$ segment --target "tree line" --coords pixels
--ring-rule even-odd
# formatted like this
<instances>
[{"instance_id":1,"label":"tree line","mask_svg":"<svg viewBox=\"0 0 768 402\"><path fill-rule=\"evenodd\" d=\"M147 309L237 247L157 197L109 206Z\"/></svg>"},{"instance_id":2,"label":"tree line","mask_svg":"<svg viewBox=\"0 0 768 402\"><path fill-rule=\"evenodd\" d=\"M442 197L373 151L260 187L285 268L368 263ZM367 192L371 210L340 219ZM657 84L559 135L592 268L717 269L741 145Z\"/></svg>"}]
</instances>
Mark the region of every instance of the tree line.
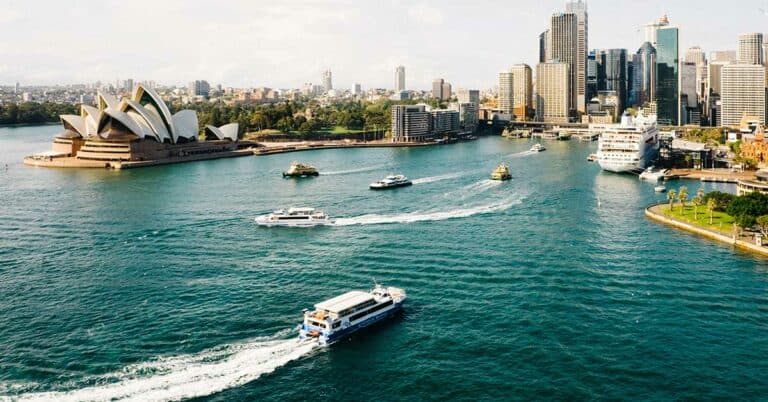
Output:
<instances>
[{"instance_id":1,"label":"tree line","mask_svg":"<svg viewBox=\"0 0 768 402\"><path fill-rule=\"evenodd\" d=\"M78 114L79 106L71 104L47 102L40 103L36 102L24 102L22 103L13 103L5 105L0 105L0 124L4 125L21 124L36 124L52 122L58 122L60 114Z\"/></svg>"}]
</instances>

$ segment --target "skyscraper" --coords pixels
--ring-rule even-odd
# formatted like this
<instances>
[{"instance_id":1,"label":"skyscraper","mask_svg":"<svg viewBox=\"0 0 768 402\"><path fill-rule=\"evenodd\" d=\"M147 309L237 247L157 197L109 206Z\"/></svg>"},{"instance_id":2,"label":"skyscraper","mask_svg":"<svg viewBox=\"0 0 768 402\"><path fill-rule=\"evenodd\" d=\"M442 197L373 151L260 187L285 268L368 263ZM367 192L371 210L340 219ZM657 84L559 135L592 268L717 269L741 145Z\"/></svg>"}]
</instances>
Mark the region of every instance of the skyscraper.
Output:
<instances>
[{"instance_id":1,"label":"skyscraper","mask_svg":"<svg viewBox=\"0 0 768 402\"><path fill-rule=\"evenodd\" d=\"M443 78L437 78L433 80L432 87L432 97L439 100L442 100L442 92L443 88L444 80Z\"/></svg>"},{"instance_id":2,"label":"skyscraper","mask_svg":"<svg viewBox=\"0 0 768 402\"><path fill-rule=\"evenodd\" d=\"M699 100L701 100L705 97L707 73L707 62L706 55L699 46L694 46L687 49L684 61L690 63L694 63L696 66L696 92Z\"/></svg>"},{"instance_id":3,"label":"skyscraper","mask_svg":"<svg viewBox=\"0 0 768 402\"><path fill-rule=\"evenodd\" d=\"M712 51L710 55L710 62L726 62L733 63L737 62L737 52L732 50L722 50L720 51Z\"/></svg>"},{"instance_id":4,"label":"skyscraper","mask_svg":"<svg viewBox=\"0 0 768 402\"><path fill-rule=\"evenodd\" d=\"M637 106L642 106L655 100L656 80L656 50L650 42L645 42L639 49L633 57L633 83L629 101L630 105Z\"/></svg>"},{"instance_id":5,"label":"skyscraper","mask_svg":"<svg viewBox=\"0 0 768 402\"><path fill-rule=\"evenodd\" d=\"M451 98L452 94L452 85L448 82L444 82L442 88L442 100L448 100Z\"/></svg>"},{"instance_id":6,"label":"skyscraper","mask_svg":"<svg viewBox=\"0 0 768 402\"><path fill-rule=\"evenodd\" d=\"M514 77L512 71L507 71L499 73L499 82L498 107L502 113L509 114L513 114L514 102Z\"/></svg>"},{"instance_id":7,"label":"skyscraper","mask_svg":"<svg viewBox=\"0 0 768 402\"><path fill-rule=\"evenodd\" d=\"M568 88L570 97L569 106L574 107L577 103L576 81L578 44L578 19L575 13L557 13L552 15L551 19L550 34L550 44L551 46L549 62L559 62L568 64L569 82Z\"/></svg>"},{"instance_id":8,"label":"skyscraper","mask_svg":"<svg viewBox=\"0 0 768 402\"><path fill-rule=\"evenodd\" d=\"M539 35L539 63L544 63L548 61L549 57L549 47L550 49L549 40L550 40L549 35L550 31L546 30Z\"/></svg>"},{"instance_id":9,"label":"skyscraper","mask_svg":"<svg viewBox=\"0 0 768 402\"><path fill-rule=\"evenodd\" d=\"M587 60L586 94L587 102L591 101L593 98L597 97L598 88L597 79L598 71L598 67L596 58L597 56L595 50L593 50L588 53Z\"/></svg>"},{"instance_id":10,"label":"skyscraper","mask_svg":"<svg viewBox=\"0 0 768 402\"><path fill-rule=\"evenodd\" d=\"M571 0L566 3L566 12L575 14L577 18L577 36L576 40L577 44L576 51L575 76L576 109L582 113L586 111L586 76L588 49L588 17L586 0Z\"/></svg>"},{"instance_id":11,"label":"skyscraper","mask_svg":"<svg viewBox=\"0 0 768 402\"><path fill-rule=\"evenodd\" d=\"M659 29L669 26L669 21L667 15L664 15L657 21L650 23L645 26L645 41L651 43L652 46L657 47L657 38Z\"/></svg>"},{"instance_id":12,"label":"skyscraper","mask_svg":"<svg viewBox=\"0 0 768 402\"><path fill-rule=\"evenodd\" d=\"M657 115L659 124L664 125L679 125L681 109L680 99L679 76L679 28L666 26L657 30L656 88Z\"/></svg>"},{"instance_id":13,"label":"skyscraper","mask_svg":"<svg viewBox=\"0 0 768 402\"><path fill-rule=\"evenodd\" d=\"M680 80L681 112L681 120L680 125L693 124L700 125L700 114L698 107L698 97L696 84L697 68L696 63L690 62L682 62L679 67L680 69Z\"/></svg>"},{"instance_id":14,"label":"skyscraper","mask_svg":"<svg viewBox=\"0 0 768 402\"><path fill-rule=\"evenodd\" d=\"M322 77L323 81L323 86L325 91L329 91L333 89L332 80L332 75L331 70L325 70L323 73Z\"/></svg>"},{"instance_id":15,"label":"skyscraper","mask_svg":"<svg viewBox=\"0 0 768 402\"><path fill-rule=\"evenodd\" d=\"M513 108L513 114L520 120L526 120L533 108L533 83L532 70L530 66L526 64L519 64L512 66L510 71L512 74L513 94L512 98Z\"/></svg>"},{"instance_id":16,"label":"skyscraper","mask_svg":"<svg viewBox=\"0 0 768 402\"><path fill-rule=\"evenodd\" d=\"M739 42L738 47L737 62L740 64L763 64L763 33L748 33L739 35L738 40Z\"/></svg>"},{"instance_id":17,"label":"skyscraper","mask_svg":"<svg viewBox=\"0 0 768 402\"><path fill-rule=\"evenodd\" d=\"M597 52L596 57L598 68L598 75L597 79L599 91L611 91L615 92L618 100L617 111L619 114L627 107L628 89L628 66L627 53L626 49L605 49Z\"/></svg>"},{"instance_id":18,"label":"skyscraper","mask_svg":"<svg viewBox=\"0 0 768 402\"><path fill-rule=\"evenodd\" d=\"M401 65L396 67L395 78L395 92L400 92L405 90L406 89L405 78L405 67Z\"/></svg>"},{"instance_id":19,"label":"skyscraper","mask_svg":"<svg viewBox=\"0 0 768 402\"><path fill-rule=\"evenodd\" d=\"M723 66L721 83L722 89L721 97L722 105L722 120L721 125L733 127L738 126L744 114L758 118L761 123L765 123L765 67L761 65L749 64L732 64Z\"/></svg>"},{"instance_id":20,"label":"skyscraper","mask_svg":"<svg viewBox=\"0 0 768 402\"><path fill-rule=\"evenodd\" d=\"M355 83L354 85L353 94L356 96L360 96L362 93L361 84L359 83Z\"/></svg>"},{"instance_id":21,"label":"skyscraper","mask_svg":"<svg viewBox=\"0 0 768 402\"><path fill-rule=\"evenodd\" d=\"M571 98L568 94L572 92L570 86L571 80L570 65L566 63L554 62L552 63L541 63L537 65L536 80L537 78L537 104L536 113L537 121L552 123L568 123L572 107Z\"/></svg>"}]
</instances>

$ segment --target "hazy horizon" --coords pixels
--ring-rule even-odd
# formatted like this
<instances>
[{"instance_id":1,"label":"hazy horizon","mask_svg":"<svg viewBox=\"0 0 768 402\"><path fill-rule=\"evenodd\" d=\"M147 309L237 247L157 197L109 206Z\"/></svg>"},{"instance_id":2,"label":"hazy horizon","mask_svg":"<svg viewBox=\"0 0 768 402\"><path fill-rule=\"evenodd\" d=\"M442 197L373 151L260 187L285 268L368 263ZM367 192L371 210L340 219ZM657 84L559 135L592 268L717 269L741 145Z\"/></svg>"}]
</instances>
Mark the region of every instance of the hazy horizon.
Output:
<instances>
[{"instance_id":1,"label":"hazy horizon","mask_svg":"<svg viewBox=\"0 0 768 402\"><path fill-rule=\"evenodd\" d=\"M0 28L4 41L0 43L0 85L39 85L108 82L118 79L151 80L168 85L184 85L189 81L203 78L215 86L297 88L307 82L320 84L322 70L332 69L334 87L345 89L358 82L365 88L393 88L395 66L405 65L408 89L429 89L433 78L443 77L455 87L486 89L495 85L498 72L518 63L537 64L538 35L547 28L551 12L563 10L565 1L555 0L510 3L498 1L414 1L394 0L372 4L345 0L320 1L286 0L278 4L262 1L230 1L222 4L194 1L94 1L84 5L47 1L1 0ZM591 0L589 6L589 48L624 48L633 53L643 42L642 26L668 13L671 23L681 28L681 58L688 46L699 45L709 54L713 50L736 50L738 33L764 31L767 21L768 1L746 0L736 7L724 7L714 0L703 0L698 2L650 0L641 5L631 1Z\"/></svg>"}]
</instances>

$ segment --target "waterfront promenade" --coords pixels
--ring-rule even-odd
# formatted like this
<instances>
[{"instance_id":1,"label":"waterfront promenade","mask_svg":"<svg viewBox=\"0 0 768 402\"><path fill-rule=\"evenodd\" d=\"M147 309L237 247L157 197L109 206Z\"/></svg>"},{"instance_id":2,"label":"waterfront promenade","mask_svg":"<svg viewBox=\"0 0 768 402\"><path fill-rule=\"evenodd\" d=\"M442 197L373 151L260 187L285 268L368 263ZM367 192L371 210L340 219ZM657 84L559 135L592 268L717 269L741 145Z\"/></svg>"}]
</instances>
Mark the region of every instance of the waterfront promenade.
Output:
<instances>
[{"instance_id":1,"label":"waterfront promenade","mask_svg":"<svg viewBox=\"0 0 768 402\"><path fill-rule=\"evenodd\" d=\"M768 256L768 248L757 244L754 236L737 235L733 232L732 228L724 229L709 228L665 214L664 210L669 207L669 203L656 203L645 208L645 216L652 220L692 233L744 250L756 253L761 255ZM701 214L707 214L703 210Z\"/></svg>"},{"instance_id":2,"label":"waterfront promenade","mask_svg":"<svg viewBox=\"0 0 768 402\"><path fill-rule=\"evenodd\" d=\"M671 178L675 178L689 180L693 180L717 182L726 182L735 183L739 180L747 180L754 179L755 175L755 171L750 170L742 171L733 171L729 169L722 168L712 169L686 169L677 168L673 169L670 169L665 176Z\"/></svg>"}]
</instances>

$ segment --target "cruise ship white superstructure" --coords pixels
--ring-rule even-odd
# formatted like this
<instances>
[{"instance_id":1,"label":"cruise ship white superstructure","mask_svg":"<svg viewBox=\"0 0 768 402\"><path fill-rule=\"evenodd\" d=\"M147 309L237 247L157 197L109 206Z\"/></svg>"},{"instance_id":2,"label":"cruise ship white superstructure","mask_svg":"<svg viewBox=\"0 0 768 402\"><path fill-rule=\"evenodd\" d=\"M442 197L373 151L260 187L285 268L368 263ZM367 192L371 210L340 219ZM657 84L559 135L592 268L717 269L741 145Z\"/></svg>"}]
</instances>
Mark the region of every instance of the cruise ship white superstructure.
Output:
<instances>
[{"instance_id":1,"label":"cruise ship white superstructure","mask_svg":"<svg viewBox=\"0 0 768 402\"><path fill-rule=\"evenodd\" d=\"M644 169L650 165L658 154L659 142L659 133L655 115L646 116L639 114L634 118L630 115L625 113L620 124L600 125L591 125L589 130L601 132L598 144L597 161L603 170L620 173L637 171Z\"/></svg>"},{"instance_id":2,"label":"cruise ship white superstructure","mask_svg":"<svg viewBox=\"0 0 768 402\"><path fill-rule=\"evenodd\" d=\"M359 291L351 291L314 305L316 310L310 311L305 310L303 323L299 326L299 340L316 339L320 345L329 345L358 330L362 329L391 316L401 310L406 297L405 291L401 288L377 286L369 292Z\"/></svg>"}]
</instances>

